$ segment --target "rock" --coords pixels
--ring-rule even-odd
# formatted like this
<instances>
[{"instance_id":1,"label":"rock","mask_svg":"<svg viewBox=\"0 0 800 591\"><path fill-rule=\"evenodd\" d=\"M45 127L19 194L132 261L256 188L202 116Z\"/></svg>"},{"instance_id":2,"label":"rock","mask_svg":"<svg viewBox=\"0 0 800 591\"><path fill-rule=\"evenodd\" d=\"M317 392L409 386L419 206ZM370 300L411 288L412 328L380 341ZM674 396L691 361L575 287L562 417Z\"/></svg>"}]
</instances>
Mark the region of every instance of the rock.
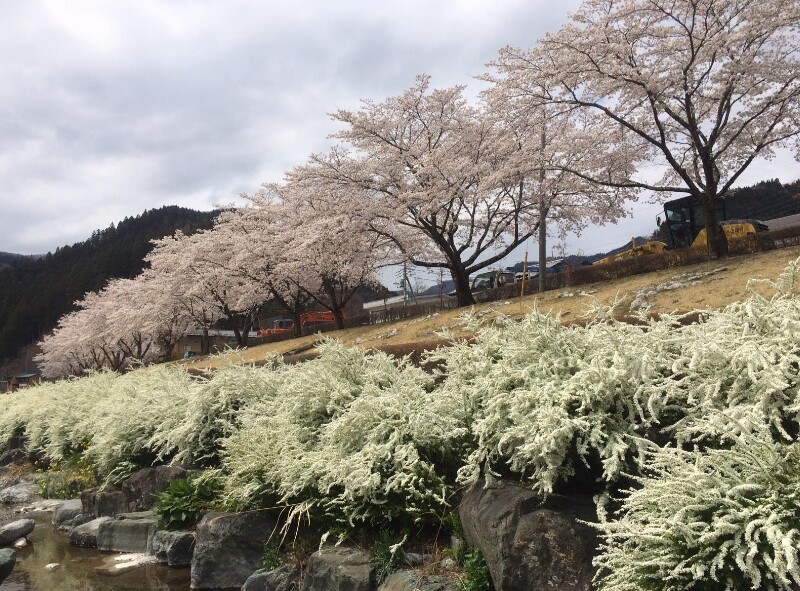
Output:
<instances>
[{"instance_id":1,"label":"rock","mask_svg":"<svg viewBox=\"0 0 800 591\"><path fill-rule=\"evenodd\" d=\"M520 591L530 589L547 589L551 591L589 591L594 573L592 560L597 541L595 531L578 520L595 520L594 506L590 498L551 495L546 501L531 491L511 483L501 483L496 487L485 489L482 482L477 482L465 495L459 508L459 512L467 541L484 554L496 591Z\"/></svg>"},{"instance_id":2,"label":"rock","mask_svg":"<svg viewBox=\"0 0 800 591\"><path fill-rule=\"evenodd\" d=\"M12 571L16 561L16 554L13 550L4 548L5 549L0 549L0 584L4 581Z\"/></svg>"},{"instance_id":3,"label":"rock","mask_svg":"<svg viewBox=\"0 0 800 591\"><path fill-rule=\"evenodd\" d=\"M45 565L44 569L47 571L53 571L59 568L60 567L60 563L50 563L46 565Z\"/></svg>"},{"instance_id":4,"label":"rock","mask_svg":"<svg viewBox=\"0 0 800 591\"><path fill-rule=\"evenodd\" d=\"M171 480L188 477L185 469L175 466L159 466L151 468L142 469L134 474L122 484L122 490L128 511L143 511L152 509L155 503L154 494L165 491Z\"/></svg>"},{"instance_id":5,"label":"rock","mask_svg":"<svg viewBox=\"0 0 800 591\"><path fill-rule=\"evenodd\" d=\"M298 583L300 576L300 568L296 565L285 564L276 569L268 571L263 569L257 571L250 576L241 588L241 591L295 591L298 587Z\"/></svg>"},{"instance_id":6,"label":"rock","mask_svg":"<svg viewBox=\"0 0 800 591\"><path fill-rule=\"evenodd\" d=\"M5 451L17 449L25 447L27 440L25 436L13 436L6 441L5 445L2 449Z\"/></svg>"},{"instance_id":7,"label":"rock","mask_svg":"<svg viewBox=\"0 0 800 591\"><path fill-rule=\"evenodd\" d=\"M425 554L408 552L404 554L405 562L408 566L414 567L418 567L426 565L432 562L433 558L432 554Z\"/></svg>"},{"instance_id":8,"label":"rock","mask_svg":"<svg viewBox=\"0 0 800 591\"><path fill-rule=\"evenodd\" d=\"M34 500L39 494L40 490L38 485L34 483L20 483L4 489L0 491L0 503L5 504L15 504L28 503Z\"/></svg>"},{"instance_id":9,"label":"rock","mask_svg":"<svg viewBox=\"0 0 800 591\"><path fill-rule=\"evenodd\" d=\"M136 553L122 554L112 556L105 559L102 564L94 570L100 574L115 576L139 567L156 562L155 558L146 554Z\"/></svg>"},{"instance_id":10,"label":"rock","mask_svg":"<svg viewBox=\"0 0 800 591\"><path fill-rule=\"evenodd\" d=\"M58 526L59 531L69 531L75 527L82 525L91 521L96 518L92 515L84 513L80 513L73 518L65 522Z\"/></svg>"},{"instance_id":11,"label":"rock","mask_svg":"<svg viewBox=\"0 0 800 591\"><path fill-rule=\"evenodd\" d=\"M21 448L14 448L16 449L11 449L0 454L0 467L12 464L24 464L27 460L27 454Z\"/></svg>"},{"instance_id":12,"label":"rock","mask_svg":"<svg viewBox=\"0 0 800 591\"><path fill-rule=\"evenodd\" d=\"M28 541L26 537L22 537L18 539L12 544L12 548L18 549L22 548L28 545Z\"/></svg>"},{"instance_id":13,"label":"rock","mask_svg":"<svg viewBox=\"0 0 800 591\"><path fill-rule=\"evenodd\" d=\"M151 552L159 562L165 562L170 566L190 566L194 551L195 543L195 533L188 531L172 531L158 530L153 537L151 545Z\"/></svg>"},{"instance_id":14,"label":"rock","mask_svg":"<svg viewBox=\"0 0 800 591\"><path fill-rule=\"evenodd\" d=\"M52 524L58 527L65 523L74 519L78 515L82 513L82 504L81 499L71 499L59 503L53 510L53 514L51 520Z\"/></svg>"},{"instance_id":15,"label":"rock","mask_svg":"<svg viewBox=\"0 0 800 591\"><path fill-rule=\"evenodd\" d=\"M96 488L84 490L81 494L82 512L93 515L95 518L102 517L112 517L127 510L127 505L124 494L120 489L113 487L107 487L104 489Z\"/></svg>"},{"instance_id":16,"label":"rock","mask_svg":"<svg viewBox=\"0 0 800 591\"><path fill-rule=\"evenodd\" d=\"M374 576L369 555L357 549L342 547L326 547L311 556L307 565L302 587L303 591L370 591L374 589L373 580Z\"/></svg>"},{"instance_id":17,"label":"rock","mask_svg":"<svg viewBox=\"0 0 800 591\"><path fill-rule=\"evenodd\" d=\"M103 522L99 524L97 535L97 546L100 551L107 552L117 552L137 554L144 554L149 552L150 544L157 527L157 520L152 512L120 514L114 519Z\"/></svg>"},{"instance_id":18,"label":"rock","mask_svg":"<svg viewBox=\"0 0 800 591\"><path fill-rule=\"evenodd\" d=\"M98 531L101 524L110 520L112 518L104 516L100 517L81 525L77 526L70 531L69 536L69 540L71 544L82 547L96 547Z\"/></svg>"},{"instance_id":19,"label":"rock","mask_svg":"<svg viewBox=\"0 0 800 591\"><path fill-rule=\"evenodd\" d=\"M392 574L378 587L378 591L460 591L464 588L456 578L445 575L421 575L412 570L401 570Z\"/></svg>"},{"instance_id":20,"label":"rock","mask_svg":"<svg viewBox=\"0 0 800 591\"><path fill-rule=\"evenodd\" d=\"M34 502L32 505L21 507L19 511L15 510L15 512L52 512L62 501L57 499L42 499Z\"/></svg>"},{"instance_id":21,"label":"rock","mask_svg":"<svg viewBox=\"0 0 800 591\"><path fill-rule=\"evenodd\" d=\"M250 575L260 568L263 544L275 527L275 521L265 512L230 513L222 512L212 512L203 516L197 527L194 553L191 563L191 589L239 589L246 581Z\"/></svg>"},{"instance_id":22,"label":"rock","mask_svg":"<svg viewBox=\"0 0 800 591\"><path fill-rule=\"evenodd\" d=\"M25 537L32 532L35 526L35 521L32 519L23 519L0 526L0 546L7 546L14 543L17 539Z\"/></svg>"}]
</instances>

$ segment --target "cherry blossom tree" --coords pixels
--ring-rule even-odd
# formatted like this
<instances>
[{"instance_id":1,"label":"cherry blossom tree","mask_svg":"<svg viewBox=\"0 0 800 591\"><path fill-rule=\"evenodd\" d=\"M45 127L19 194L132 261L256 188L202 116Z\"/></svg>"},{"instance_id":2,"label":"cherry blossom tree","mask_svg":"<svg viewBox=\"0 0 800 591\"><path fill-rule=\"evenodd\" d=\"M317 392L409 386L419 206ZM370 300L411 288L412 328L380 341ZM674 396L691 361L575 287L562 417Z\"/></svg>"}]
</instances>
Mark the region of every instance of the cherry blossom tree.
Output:
<instances>
[{"instance_id":1,"label":"cherry blossom tree","mask_svg":"<svg viewBox=\"0 0 800 591\"><path fill-rule=\"evenodd\" d=\"M346 306L358 289L364 285L378 283L375 275L382 253L380 246L381 238L369 230L368 222L351 208L341 207L347 197L336 192L331 193L332 187L313 183L292 183L283 187L286 205L293 219L305 230L301 233L293 233L294 238L287 246L287 258L304 270L304 283L300 284L313 301L332 312L337 328L344 328L344 314Z\"/></svg>"},{"instance_id":2,"label":"cherry blossom tree","mask_svg":"<svg viewBox=\"0 0 800 591\"><path fill-rule=\"evenodd\" d=\"M134 279L119 279L111 281L101 294L108 302L106 306L109 338L116 337L130 358L143 362L159 360L164 361L170 358L178 342L186 333L193 322L172 290L175 286L150 270L146 270Z\"/></svg>"},{"instance_id":3,"label":"cherry blossom tree","mask_svg":"<svg viewBox=\"0 0 800 591\"><path fill-rule=\"evenodd\" d=\"M378 258L374 236L367 232L363 221L350 210L341 208L341 202L327 195L324 187L306 182L289 184L266 183L253 195L244 195L249 201L248 206L227 212L219 217L219 223L241 239L235 260L230 263L253 280L261 282L271 295L294 317L296 333L301 331L300 315L313 302L331 311L339 329L344 327L344 308L360 285L373 282Z\"/></svg>"},{"instance_id":4,"label":"cherry blossom tree","mask_svg":"<svg viewBox=\"0 0 800 591\"><path fill-rule=\"evenodd\" d=\"M256 193L240 195L249 202L245 206L227 209L217 219L217 227L224 228L228 235L238 237L238 244L228 263L228 268L257 284L293 318L295 334L301 336L301 315L306 311L311 299L307 291L306 270L288 255L292 241L297 238L299 221L293 218L284 204L279 184L264 183Z\"/></svg>"},{"instance_id":5,"label":"cherry blossom tree","mask_svg":"<svg viewBox=\"0 0 800 591\"><path fill-rule=\"evenodd\" d=\"M190 316L208 329L209 323L224 318L232 328L238 345L243 347L248 345L249 334L257 319L260 308L269 298L262 285L237 272L230 262L236 258L241 239L230 232L227 226L216 224L212 230L202 231L189 236L179 232L174 236L154 241L155 247L146 259L156 274L162 273L173 278L178 283L172 288Z\"/></svg>"},{"instance_id":6,"label":"cherry blossom tree","mask_svg":"<svg viewBox=\"0 0 800 591\"><path fill-rule=\"evenodd\" d=\"M493 137L499 130L466 102L463 86L431 90L428 76L419 76L415 85L403 94L380 103L364 102L360 111L341 110L333 114L334 119L346 124L346 128L335 135L342 143L325 155L313 155L310 164L289 173L289 182L305 183L311 180L330 194L342 196L340 208L350 210L362 217L372 232L393 244L401 258L421 267L448 270L455 283L459 306L474 303L469 284L469 275L498 262L531 236L537 227L536 208L526 197L525 183L513 177L508 184L496 181L510 178L496 175Z\"/></svg>"},{"instance_id":7,"label":"cherry blossom tree","mask_svg":"<svg viewBox=\"0 0 800 591\"><path fill-rule=\"evenodd\" d=\"M576 167L570 171L591 181L619 187L689 194L703 207L711 256L721 255L715 206L757 157L771 158L779 147L797 146L800 132L800 66L799 41L800 5L796 0L587 0L566 26L545 38L531 51L505 47L494 66L533 102L564 110L580 109L604 124L604 138L639 142L638 164L658 164L664 172L660 179L641 171L623 181L602 177Z\"/></svg>"},{"instance_id":8,"label":"cherry blossom tree","mask_svg":"<svg viewBox=\"0 0 800 591\"><path fill-rule=\"evenodd\" d=\"M53 333L45 337L41 343L42 352L36 359L44 376L50 378L63 377L67 375L80 375L90 370L108 369L119 372L125 370L133 364L151 362L157 357L158 335L152 328L163 331L165 327L155 327L143 316L138 316L136 295L140 289L140 281L126 279L112 280L101 292L88 292L82 299L75 303L77 310L62 317Z\"/></svg>"},{"instance_id":9,"label":"cherry blossom tree","mask_svg":"<svg viewBox=\"0 0 800 591\"><path fill-rule=\"evenodd\" d=\"M107 362L103 350L103 344L95 331L105 327L96 325L98 316L88 313L84 308L69 313L60 318L56 327L50 334L45 335L39 345L42 352L34 358L43 376L49 379L55 379L73 375L79 376L90 370L100 371Z\"/></svg>"}]
</instances>

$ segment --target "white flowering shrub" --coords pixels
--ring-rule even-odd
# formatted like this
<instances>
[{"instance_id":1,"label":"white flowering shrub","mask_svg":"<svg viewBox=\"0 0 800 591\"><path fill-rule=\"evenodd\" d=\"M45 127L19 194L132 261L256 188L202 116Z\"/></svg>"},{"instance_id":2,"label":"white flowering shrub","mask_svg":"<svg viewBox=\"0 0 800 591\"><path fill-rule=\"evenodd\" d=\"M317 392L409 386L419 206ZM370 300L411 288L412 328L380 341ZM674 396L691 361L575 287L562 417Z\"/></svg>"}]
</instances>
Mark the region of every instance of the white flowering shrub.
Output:
<instances>
[{"instance_id":1,"label":"white flowering shrub","mask_svg":"<svg viewBox=\"0 0 800 591\"><path fill-rule=\"evenodd\" d=\"M704 591L754 589L766 591L794 589L799 584L798 549L800 542L800 444L776 441L768 425L750 422L751 429L736 428L728 431L732 440L730 447L700 451L686 451L670 447L648 452L646 475L637 479L639 487L627 492L616 520L600 523L603 544L594 564L599 568L596 580L598 591L687 591L700 589ZM720 417L709 421L721 433L731 425L729 418Z\"/></svg>"},{"instance_id":2,"label":"white flowering shrub","mask_svg":"<svg viewBox=\"0 0 800 591\"><path fill-rule=\"evenodd\" d=\"M548 494L557 481L575 472L572 457L588 460L592 454L599 454L606 479L616 478L629 456L640 453L638 440L631 436L642 435L660 413L661 408L641 406L637 393L641 385L663 379L668 370L660 360L671 354L672 340L664 338L671 328L667 322L643 326L601 321L586 327L564 327L558 318L534 313L519 322L483 329L473 344L456 344L437 355L446 362L445 377L438 395L460 401L477 443L459 474L463 482L472 482L483 472L487 474L510 471L531 481L534 488Z\"/></svg>"},{"instance_id":3,"label":"white flowering shrub","mask_svg":"<svg viewBox=\"0 0 800 591\"><path fill-rule=\"evenodd\" d=\"M310 362L278 369L274 376L275 396L260 398L241 413L241 429L224 441L227 501L244 506L276 497L279 503L302 504L310 511L331 520L350 523L413 518L442 509L447 503L448 487L443 474L456 467L458 443L468 432L459 421L458 408L453 409L432 390L431 376L406 361L329 342L320 348L320 356Z\"/></svg>"},{"instance_id":4,"label":"white flowering shrub","mask_svg":"<svg viewBox=\"0 0 800 591\"><path fill-rule=\"evenodd\" d=\"M29 449L42 452L49 460L60 460L78 450L88 456L103 475L121 462L133 460L144 462L168 459L194 463L213 456L219 451L218 439L227 435L235 428L235 416L250 398L264 394L255 386L267 383L253 378L260 370L249 367L222 370L209 379L194 377L178 367L161 365L148 367L122 375L104 371L79 379L68 379L19 391L12 395L0 398L0 439L24 431Z\"/></svg>"},{"instance_id":5,"label":"white flowering shrub","mask_svg":"<svg viewBox=\"0 0 800 591\"><path fill-rule=\"evenodd\" d=\"M605 480L614 482L623 470L636 470L651 437L671 437L681 441L704 441L716 435L697 422L714 411L756 407L777 432L798 431L800 354L800 301L793 294L798 261L791 264L777 283L775 296L768 299L755 294L746 301L703 314L701 321L681 326L678 317L666 315L657 320L641 319L641 324L622 323L600 314L586 326L562 326L559 318L533 313L518 323L508 322L481 329L473 343L457 344L435 355L446 364L439 395L461 403L477 444L459 474L463 483L474 482L480 474L511 473L530 481L534 489L549 494L556 482L583 468L574 461L588 463L598 457Z\"/></svg>"},{"instance_id":6,"label":"white flowering shrub","mask_svg":"<svg viewBox=\"0 0 800 591\"><path fill-rule=\"evenodd\" d=\"M188 396L177 396L181 402L177 412L165 415L147 444L164 456L171 455L176 463L219 463L220 441L238 430L240 412L254 401L275 396L277 372L267 368L243 364L225 367L216 371L207 378L194 378L187 389Z\"/></svg>"}]
</instances>

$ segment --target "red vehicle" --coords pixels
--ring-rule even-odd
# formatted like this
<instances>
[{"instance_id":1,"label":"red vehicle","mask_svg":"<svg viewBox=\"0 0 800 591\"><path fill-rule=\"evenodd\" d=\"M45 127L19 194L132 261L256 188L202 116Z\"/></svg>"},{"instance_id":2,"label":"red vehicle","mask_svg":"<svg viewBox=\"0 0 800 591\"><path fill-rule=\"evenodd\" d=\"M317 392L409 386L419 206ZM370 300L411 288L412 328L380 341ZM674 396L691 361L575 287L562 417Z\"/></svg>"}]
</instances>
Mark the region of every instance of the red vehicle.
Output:
<instances>
[{"instance_id":1,"label":"red vehicle","mask_svg":"<svg viewBox=\"0 0 800 591\"><path fill-rule=\"evenodd\" d=\"M329 311L322 311L318 312L311 312L305 313L300 316L301 329L303 334L307 334L321 328L330 328L335 322L333 313ZM273 325L268 328L263 328L258 332L259 336L270 336L288 333L295 330L295 322L291 319L278 319L273 321Z\"/></svg>"}]
</instances>

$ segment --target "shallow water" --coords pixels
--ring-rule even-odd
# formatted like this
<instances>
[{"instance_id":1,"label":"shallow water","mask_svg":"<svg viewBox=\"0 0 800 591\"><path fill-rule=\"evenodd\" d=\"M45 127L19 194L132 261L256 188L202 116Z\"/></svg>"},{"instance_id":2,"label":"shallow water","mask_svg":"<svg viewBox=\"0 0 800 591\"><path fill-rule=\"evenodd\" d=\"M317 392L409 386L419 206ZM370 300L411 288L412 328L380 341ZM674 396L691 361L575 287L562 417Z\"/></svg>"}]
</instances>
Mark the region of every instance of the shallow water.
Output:
<instances>
[{"instance_id":1,"label":"shallow water","mask_svg":"<svg viewBox=\"0 0 800 591\"><path fill-rule=\"evenodd\" d=\"M96 549L79 548L69 544L66 534L57 532L50 523L51 513L30 514L36 521L36 527L29 537L29 546L16 550L17 561L12 573L0 586L0 591L188 591L190 582L190 572L188 568L181 569L171 568L161 564L147 564L114 576L97 573L97 567L102 566L112 555L99 553ZM28 515L1 515L0 523L5 523L30 516ZM45 564L59 563L59 567L52 571L45 570Z\"/></svg>"}]
</instances>

